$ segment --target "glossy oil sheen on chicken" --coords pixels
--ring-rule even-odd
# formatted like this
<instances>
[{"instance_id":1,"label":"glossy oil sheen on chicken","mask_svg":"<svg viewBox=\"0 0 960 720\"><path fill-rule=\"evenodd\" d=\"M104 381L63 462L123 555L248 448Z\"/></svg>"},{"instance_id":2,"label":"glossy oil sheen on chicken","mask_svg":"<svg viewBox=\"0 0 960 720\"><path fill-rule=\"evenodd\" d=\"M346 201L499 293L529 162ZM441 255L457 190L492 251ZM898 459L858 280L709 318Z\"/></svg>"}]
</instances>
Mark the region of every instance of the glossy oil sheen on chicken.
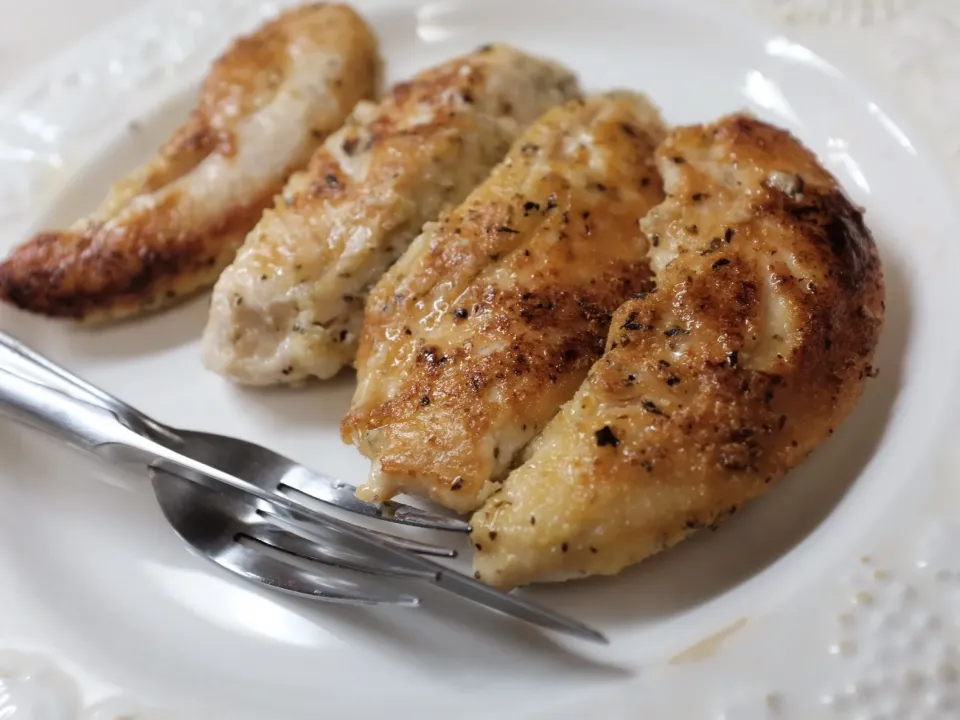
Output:
<instances>
[{"instance_id":1,"label":"glossy oil sheen on chicken","mask_svg":"<svg viewBox=\"0 0 960 720\"><path fill-rule=\"evenodd\" d=\"M598 574L611 574L677 543L700 528L713 527L798 464L844 420L861 393L882 324L884 291L878 253L860 214L810 152L787 133L745 116L730 116L712 125L675 130L657 153L669 198L644 220L658 289L628 301L614 316L605 353L575 397L545 430L527 459L473 518L477 577L503 588Z\"/></svg>"},{"instance_id":2,"label":"glossy oil sheen on chicken","mask_svg":"<svg viewBox=\"0 0 960 720\"><path fill-rule=\"evenodd\" d=\"M417 235L425 222L436 219L441 210L457 204L485 178L523 128L549 108L578 95L576 79L567 69L504 45L493 45L443 64L393 88L379 106L362 102L346 125L319 149L307 170L292 177L275 209L266 213L216 287L204 343L204 360L207 367L239 383L258 385L299 382L309 377L330 378L355 358L365 299L370 289Z\"/></svg>"},{"instance_id":3,"label":"glossy oil sheen on chicken","mask_svg":"<svg viewBox=\"0 0 960 720\"><path fill-rule=\"evenodd\" d=\"M648 279L647 240L639 228L640 219L664 197L652 153L666 132L657 112L641 94L621 92L570 103L546 114L516 142L507 158L461 206L429 227L373 291L369 301L358 362L359 383L353 405L342 426L343 435L374 462L365 497L384 499L401 492L423 495L461 512L477 508L506 474L515 456L574 393L595 360L600 356L612 312L627 298L643 289Z\"/></svg>"},{"instance_id":4,"label":"glossy oil sheen on chicken","mask_svg":"<svg viewBox=\"0 0 960 720\"><path fill-rule=\"evenodd\" d=\"M197 108L151 161L118 183L96 213L63 231L43 232L15 250L0 267L0 298L32 312L95 321L126 316L159 307L213 284L291 172L304 166L323 139L340 126L357 101L374 94L379 64L375 38L367 24L345 5L312 4L287 12L236 43L215 63L202 88Z\"/></svg>"}]
</instances>

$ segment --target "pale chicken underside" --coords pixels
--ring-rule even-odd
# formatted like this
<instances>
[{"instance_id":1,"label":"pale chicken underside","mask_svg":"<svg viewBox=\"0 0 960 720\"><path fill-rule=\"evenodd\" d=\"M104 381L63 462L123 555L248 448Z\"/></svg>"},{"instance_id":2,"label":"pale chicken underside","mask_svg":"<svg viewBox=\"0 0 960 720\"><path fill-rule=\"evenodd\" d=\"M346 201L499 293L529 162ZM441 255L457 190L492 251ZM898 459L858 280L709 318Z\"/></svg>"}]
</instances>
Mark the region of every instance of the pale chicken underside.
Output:
<instances>
[{"instance_id":1,"label":"pale chicken underside","mask_svg":"<svg viewBox=\"0 0 960 720\"><path fill-rule=\"evenodd\" d=\"M810 152L789 134L748 117L735 115L711 125L674 130L657 153L668 197L642 224L650 239L657 290L630 300L614 314L605 352L575 396L541 434L524 463L510 474L502 487L472 518L476 577L501 588L617 572L684 539L699 528L714 527L800 462L844 420L860 395L882 325L884 291L878 252L860 214Z\"/></svg>"},{"instance_id":2,"label":"pale chicken underside","mask_svg":"<svg viewBox=\"0 0 960 720\"><path fill-rule=\"evenodd\" d=\"M344 127L317 152L307 170L292 177L276 207L266 213L216 287L204 343L204 360L208 367L238 383L257 385L300 382L310 377L329 378L354 361L367 293L427 223L461 200L484 179L522 129L549 108L578 95L576 79L567 69L503 45L492 45L432 69L394 88L379 105L362 103Z\"/></svg>"},{"instance_id":3,"label":"pale chicken underside","mask_svg":"<svg viewBox=\"0 0 960 720\"><path fill-rule=\"evenodd\" d=\"M94 321L117 318L156 309L212 284L292 171L304 166L319 143L339 126L357 101L374 94L379 64L376 39L362 18L346 5L309 4L284 13L248 36L239 39L214 65L201 90L197 108L151 161L116 184L100 208L65 231L43 232L15 250L0 267L0 298L32 312Z\"/></svg>"},{"instance_id":4,"label":"pale chicken underside","mask_svg":"<svg viewBox=\"0 0 960 720\"><path fill-rule=\"evenodd\" d=\"M665 133L659 114L640 93L616 92L570 103L550 111L517 140L504 162L457 208L427 229L370 294L358 360L358 390L342 428L345 440L355 443L374 463L365 498L384 500L399 492L423 495L463 513L476 508L497 486L517 454L573 394L602 350L611 313L629 296L643 289L648 278L647 241L639 227L640 218L664 197L652 152Z\"/></svg>"}]
</instances>

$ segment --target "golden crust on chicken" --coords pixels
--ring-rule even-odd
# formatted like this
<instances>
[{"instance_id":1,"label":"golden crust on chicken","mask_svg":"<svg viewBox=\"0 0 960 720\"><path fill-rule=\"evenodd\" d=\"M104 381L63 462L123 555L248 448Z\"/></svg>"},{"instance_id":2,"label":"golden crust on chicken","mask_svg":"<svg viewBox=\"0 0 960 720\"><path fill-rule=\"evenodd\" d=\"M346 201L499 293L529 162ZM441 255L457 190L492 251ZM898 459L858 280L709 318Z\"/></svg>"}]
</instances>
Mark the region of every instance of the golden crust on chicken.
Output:
<instances>
[{"instance_id":1,"label":"golden crust on chicken","mask_svg":"<svg viewBox=\"0 0 960 720\"><path fill-rule=\"evenodd\" d=\"M462 513L477 508L505 476L515 456L575 392L601 351L612 313L624 300L643 289L648 278L647 241L638 223L664 196L652 153L666 132L658 113L640 93L614 92L551 110L518 139L504 162L459 207L428 228L374 290L368 303L358 361L359 384L351 410L342 424L343 435L374 462L365 498L384 500L399 492L424 495Z\"/></svg>"},{"instance_id":2,"label":"golden crust on chicken","mask_svg":"<svg viewBox=\"0 0 960 720\"><path fill-rule=\"evenodd\" d=\"M615 313L604 353L579 391L537 440L526 461L472 519L476 576L491 584L504 587L617 572L675 544L701 528L714 527L801 462L845 420L863 390L882 325L884 290L877 250L860 213L809 151L788 133L740 114L713 124L676 129L657 152L668 198L645 219L657 289L628 301Z\"/></svg>"},{"instance_id":3,"label":"golden crust on chicken","mask_svg":"<svg viewBox=\"0 0 960 720\"><path fill-rule=\"evenodd\" d=\"M379 71L376 39L364 20L346 5L314 3L287 12L237 41L213 66L202 87L197 108L150 162L116 184L98 210L65 230L42 232L13 251L0 266L0 299L34 313L93 321L114 319L156 309L213 284L291 173L304 166L319 143L341 125L356 102L373 95Z\"/></svg>"},{"instance_id":4,"label":"golden crust on chicken","mask_svg":"<svg viewBox=\"0 0 960 720\"><path fill-rule=\"evenodd\" d=\"M576 79L567 69L504 45L492 45L424 72L397 86L378 104L361 103L345 126L317 152L308 169L291 178L277 207L266 213L216 287L204 340L204 362L208 368L236 382L253 385L297 383L311 377L328 379L355 359L367 293L420 232L424 224L464 199L505 155L515 137L547 109L578 95Z\"/></svg>"}]
</instances>

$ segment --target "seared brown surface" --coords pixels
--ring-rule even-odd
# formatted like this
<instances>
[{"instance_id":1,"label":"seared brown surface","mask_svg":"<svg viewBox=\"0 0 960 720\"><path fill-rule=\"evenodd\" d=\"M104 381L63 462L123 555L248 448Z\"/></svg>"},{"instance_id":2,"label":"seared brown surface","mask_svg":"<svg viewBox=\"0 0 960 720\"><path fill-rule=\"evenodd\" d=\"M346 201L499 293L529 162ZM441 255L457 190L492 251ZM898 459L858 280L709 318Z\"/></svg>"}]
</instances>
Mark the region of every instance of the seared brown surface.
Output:
<instances>
[{"instance_id":1,"label":"seared brown surface","mask_svg":"<svg viewBox=\"0 0 960 720\"><path fill-rule=\"evenodd\" d=\"M41 233L15 250L0 267L0 298L24 309L43 314L95 320L120 317L155 308L212 284L291 172L304 165L325 136L337 128L357 101L374 93L378 66L375 37L362 19L347 6L319 3L292 9L245 38L240 38L213 66L202 87L197 108L150 162L116 184L98 211L66 230Z\"/></svg>"},{"instance_id":2,"label":"seared brown surface","mask_svg":"<svg viewBox=\"0 0 960 720\"><path fill-rule=\"evenodd\" d=\"M423 225L462 201L504 156L519 133L550 108L579 96L575 75L561 65L497 43L447 61L395 86L379 103L360 103L344 126L317 151L306 170L292 176L275 208L266 212L216 286L202 352L207 367L236 382L255 385L298 383L310 377L330 378L355 359L367 293L423 229Z\"/></svg>"},{"instance_id":3,"label":"seared brown surface","mask_svg":"<svg viewBox=\"0 0 960 720\"><path fill-rule=\"evenodd\" d=\"M648 246L638 221L663 197L661 181L653 164L653 151L665 132L657 113L639 93L613 93L551 110L517 140L507 158L464 203L424 232L369 296L358 360L359 385L351 411L342 424L343 435L375 462L367 495L384 499L398 492L420 493L461 512L477 508L506 474L514 457L573 394L601 353L611 314L627 297L643 289L649 276L646 258Z\"/></svg>"},{"instance_id":4,"label":"seared brown surface","mask_svg":"<svg viewBox=\"0 0 960 720\"><path fill-rule=\"evenodd\" d=\"M678 542L700 528L714 526L799 463L843 421L861 393L882 324L884 290L876 248L857 208L853 207L818 161L789 134L744 116L730 116L712 125L678 129L657 152L669 197L642 225L656 247L650 252L658 289L630 300L615 313L605 352L575 397L539 437L527 460L473 518L477 575L488 583L504 587L597 574L612 574Z\"/></svg>"}]
</instances>

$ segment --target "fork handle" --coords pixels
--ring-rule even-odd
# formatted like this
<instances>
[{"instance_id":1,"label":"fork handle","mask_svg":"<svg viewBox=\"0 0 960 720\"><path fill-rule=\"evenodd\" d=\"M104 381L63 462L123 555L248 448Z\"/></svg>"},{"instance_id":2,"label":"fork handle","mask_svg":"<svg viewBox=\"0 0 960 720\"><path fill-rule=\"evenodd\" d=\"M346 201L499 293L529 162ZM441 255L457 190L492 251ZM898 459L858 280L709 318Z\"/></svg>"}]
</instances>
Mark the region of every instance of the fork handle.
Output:
<instances>
[{"instance_id":1,"label":"fork handle","mask_svg":"<svg viewBox=\"0 0 960 720\"><path fill-rule=\"evenodd\" d=\"M107 409L134 431L140 432L155 439L159 436L164 440L179 443L180 439L170 429L119 399L73 374L7 333L0 331L0 347L14 354L27 363L32 375L43 384L72 396L84 402Z\"/></svg>"},{"instance_id":2,"label":"fork handle","mask_svg":"<svg viewBox=\"0 0 960 720\"><path fill-rule=\"evenodd\" d=\"M279 495L274 495L250 482L193 459L138 433L121 422L115 413L96 404L90 403L0 368L0 413L22 424L47 433L77 448L91 452L106 460L142 462L181 475L197 482L218 482L269 503L322 522L326 518ZM329 523L338 522L334 517Z\"/></svg>"},{"instance_id":3,"label":"fork handle","mask_svg":"<svg viewBox=\"0 0 960 720\"><path fill-rule=\"evenodd\" d=\"M121 424L115 414L99 406L74 398L0 368L0 412L14 420L58 438L73 446L93 452L106 445L127 444L134 433Z\"/></svg>"},{"instance_id":4,"label":"fork handle","mask_svg":"<svg viewBox=\"0 0 960 720\"><path fill-rule=\"evenodd\" d=\"M0 414L59 439L76 448L90 452L108 461L145 463L150 466L165 468L199 482L206 480L217 481L264 500L279 504L290 503L282 498L271 498L267 492L246 481L195 460L140 434L122 423L113 411L77 398L16 374L0 368Z\"/></svg>"}]
</instances>

